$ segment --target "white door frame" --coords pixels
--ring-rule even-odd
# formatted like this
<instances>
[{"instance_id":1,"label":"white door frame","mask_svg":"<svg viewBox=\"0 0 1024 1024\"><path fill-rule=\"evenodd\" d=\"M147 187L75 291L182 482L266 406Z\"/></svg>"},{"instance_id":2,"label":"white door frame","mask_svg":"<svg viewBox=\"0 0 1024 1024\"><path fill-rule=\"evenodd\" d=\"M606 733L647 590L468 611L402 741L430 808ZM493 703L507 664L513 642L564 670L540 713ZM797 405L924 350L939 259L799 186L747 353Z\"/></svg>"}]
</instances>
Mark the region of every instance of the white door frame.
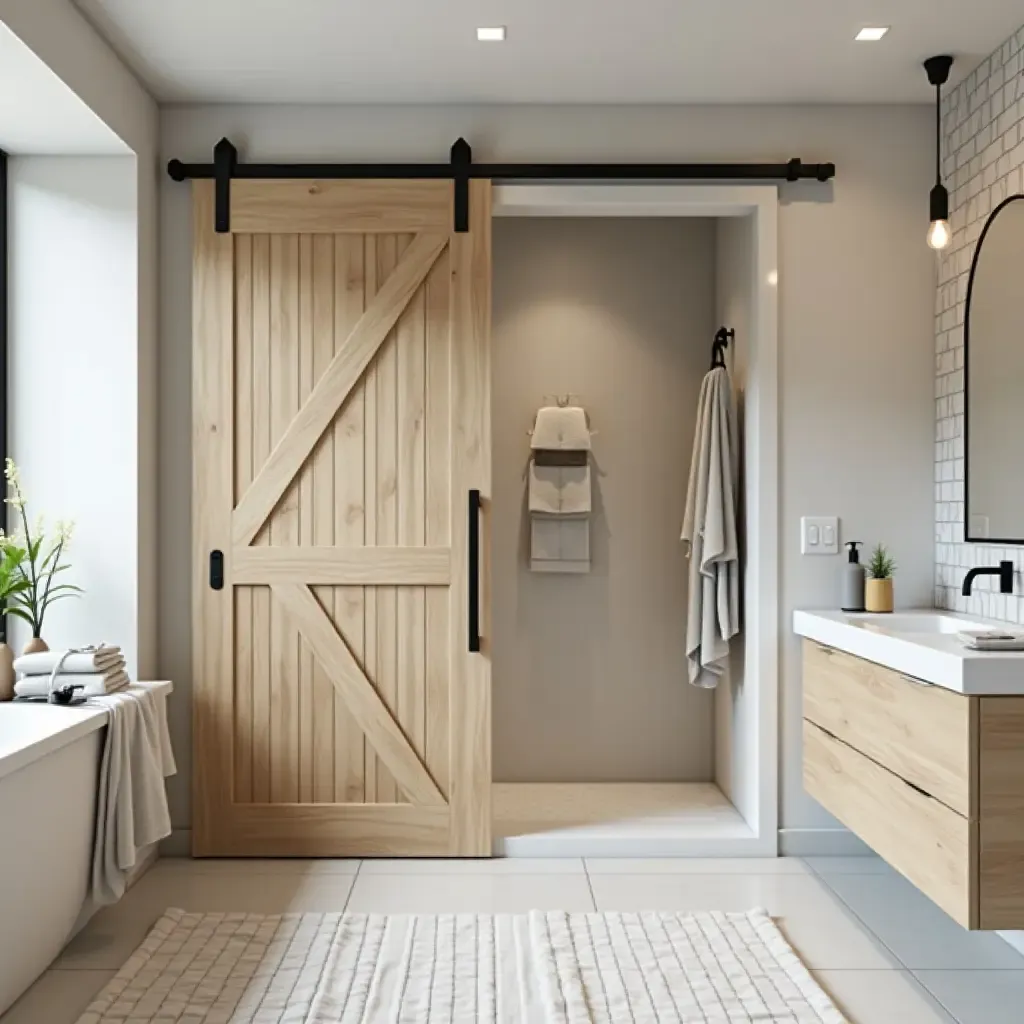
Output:
<instances>
[{"instance_id":1,"label":"white door frame","mask_svg":"<svg viewBox=\"0 0 1024 1024\"><path fill-rule=\"evenodd\" d=\"M742 699L755 701L751 721L755 726L756 755L749 762L757 777L744 780L743 789L755 797L735 802L753 832L753 840L742 851L752 856L775 856L778 851L779 781L778 757L779 621L779 420L778 397L778 189L767 185L685 185L573 184L569 185L496 185L493 194L493 215L500 217L751 217L754 243L753 279L750 283L752 337L745 339L749 347L745 396L746 527L745 532L745 668ZM720 692L719 700L731 696Z\"/></svg>"}]
</instances>

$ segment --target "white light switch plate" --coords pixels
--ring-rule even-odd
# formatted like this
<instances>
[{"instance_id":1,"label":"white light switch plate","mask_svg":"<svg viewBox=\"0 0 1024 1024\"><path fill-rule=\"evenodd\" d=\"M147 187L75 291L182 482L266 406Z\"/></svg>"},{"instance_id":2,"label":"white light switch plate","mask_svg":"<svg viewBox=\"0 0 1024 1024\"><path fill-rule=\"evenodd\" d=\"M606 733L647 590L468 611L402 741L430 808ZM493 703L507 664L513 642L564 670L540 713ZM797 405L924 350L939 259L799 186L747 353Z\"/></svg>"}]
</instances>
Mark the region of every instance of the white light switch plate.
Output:
<instances>
[{"instance_id":1,"label":"white light switch plate","mask_svg":"<svg viewBox=\"0 0 1024 1024\"><path fill-rule=\"evenodd\" d=\"M801 553L805 555L835 555L839 553L839 521L837 517L812 517L806 516L801 518Z\"/></svg>"}]
</instances>

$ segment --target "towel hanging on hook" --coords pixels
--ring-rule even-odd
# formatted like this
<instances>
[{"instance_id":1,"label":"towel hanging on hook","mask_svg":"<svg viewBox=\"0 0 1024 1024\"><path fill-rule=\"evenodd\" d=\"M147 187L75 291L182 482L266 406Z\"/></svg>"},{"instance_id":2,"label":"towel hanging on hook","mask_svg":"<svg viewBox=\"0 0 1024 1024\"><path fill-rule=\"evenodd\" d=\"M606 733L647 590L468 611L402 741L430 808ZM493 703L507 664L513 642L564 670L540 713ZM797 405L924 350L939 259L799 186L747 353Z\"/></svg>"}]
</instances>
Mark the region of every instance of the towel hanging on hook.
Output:
<instances>
[{"instance_id":1,"label":"towel hanging on hook","mask_svg":"<svg viewBox=\"0 0 1024 1024\"><path fill-rule=\"evenodd\" d=\"M731 340L735 339L735 330L731 328L727 328L723 326L716 332L713 343L712 350L711 369L722 368L726 368L725 355L725 350Z\"/></svg>"}]
</instances>

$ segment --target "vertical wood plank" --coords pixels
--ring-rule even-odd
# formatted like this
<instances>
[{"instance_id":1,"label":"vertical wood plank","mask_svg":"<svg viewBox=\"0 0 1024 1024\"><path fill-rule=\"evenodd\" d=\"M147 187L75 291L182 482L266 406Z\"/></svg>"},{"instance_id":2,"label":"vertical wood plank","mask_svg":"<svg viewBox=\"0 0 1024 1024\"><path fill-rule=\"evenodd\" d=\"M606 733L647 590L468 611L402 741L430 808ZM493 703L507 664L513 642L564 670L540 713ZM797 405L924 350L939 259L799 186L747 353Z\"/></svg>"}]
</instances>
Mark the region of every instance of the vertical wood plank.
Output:
<instances>
[{"instance_id":1,"label":"vertical wood plank","mask_svg":"<svg viewBox=\"0 0 1024 1024\"><path fill-rule=\"evenodd\" d=\"M411 299L396 328L398 452L397 456L398 542L401 546L420 547L425 544L425 388L426 384L425 321L425 283ZM411 743L422 758L425 752L425 587L403 586L397 589L397 703L398 719Z\"/></svg>"},{"instance_id":2,"label":"vertical wood plank","mask_svg":"<svg viewBox=\"0 0 1024 1024\"><path fill-rule=\"evenodd\" d=\"M271 446L271 290L270 239L268 235L257 235L252 238L253 318L253 455L254 475L267 459ZM271 756L271 608L269 587L253 587L251 648L253 653L252 798L255 803L268 803L271 797L270 772ZM270 542L270 530L267 524L254 539L254 545L267 546Z\"/></svg>"},{"instance_id":3,"label":"vertical wood plank","mask_svg":"<svg viewBox=\"0 0 1024 1024\"><path fill-rule=\"evenodd\" d=\"M463 856L490 856L491 851L491 708L490 635L486 579L483 579L481 618L484 640L481 653L468 653L468 609L467 492L478 487L483 500L485 528L491 499L490 376L489 362L491 283L491 182L482 180L470 182L470 232L451 235L452 307L452 478L451 521L453 583L450 593L450 632L452 647L450 721L452 752L450 790L450 853ZM481 530L481 564L486 565L488 529Z\"/></svg>"},{"instance_id":4,"label":"vertical wood plank","mask_svg":"<svg viewBox=\"0 0 1024 1024\"><path fill-rule=\"evenodd\" d=\"M253 314L252 235L236 235L235 241L235 323L234 500L238 500L253 479ZM234 733L235 739L234 800L248 804L253 798L253 688L252 607L253 587L236 587L235 592L235 682Z\"/></svg>"},{"instance_id":5,"label":"vertical wood plank","mask_svg":"<svg viewBox=\"0 0 1024 1024\"><path fill-rule=\"evenodd\" d=\"M366 543L365 454L366 382L361 382L351 392L334 424L334 488L332 513L335 542L339 547L361 546ZM331 239L334 250L334 279L329 283L334 295L334 346L340 346L363 313L366 283L363 236L343 233ZM335 696L334 736L335 740L335 799L340 802L372 802L376 787L368 794L364 782L367 745L361 731L340 697ZM338 587L333 592L334 621L358 660L363 661L367 649L364 640L364 587ZM325 683L335 692L325 676Z\"/></svg>"},{"instance_id":6,"label":"vertical wood plank","mask_svg":"<svg viewBox=\"0 0 1024 1024\"><path fill-rule=\"evenodd\" d=\"M297 411L299 355L298 319L298 238L294 235L272 235L271 240L271 415L274 443L281 437ZM271 717L271 801L277 803L297 802L299 798L298 770L299 720L299 638L294 625L277 602L272 601L272 688L273 710ZM271 519L271 545L279 547L296 545L299 536L298 481L292 481Z\"/></svg>"},{"instance_id":7,"label":"vertical wood plank","mask_svg":"<svg viewBox=\"0 0 1024 1024\"><path fill-rule=\"evenodd\" d=\"M303 234L298 237L297 285L298 289L298 399L296 411L311 393L314 383L313 288L313 235ZM314 663L313 652L299 634L298 641L298 784L299 800L304 803L314 802L314 762L313 739L314 706L313 687ZM301 470L298 477L299 543L305 545L314 544L314 466L323 439Z\"/></svg>"},{"instance_id":8,"label":"vertical wood plank","mask_svg":"<svg viewBox=\"0 0 1024 1024\"><path fill-rule=\"evenodd\" d=\"M377 419L378 361L374 360L370 364L365 375L364 394L364 455L365 545L372 546L377 545ZM377 620L378 588L367 586L364 590L364 642L363 653L366 674L374 682L378 676L378 633ZM364 241L364 265L365 271L364 302L368 306L378 290L378 236L366 235ZM364 779L365 801L369 803L379 802L377 783L377 757L368 741L364 746Z\"/></svg>"},{"instance_id":9,"label":"vertical wood plank","mask_svg":"<svg viewBox=\"0 0 1024 1024\"><path fill-rule=\"evenodd\" d=\"M234 597L230 586L218 591L211 589L204 571L211 549L224 551L226 578L230 580L230 521L233 504L233 274L234 238L213 232L213 182L193 183L193 464L194 668L193 691L193 853L200 856L217 852L219 835L229 828L233 788Z\"/></svg>"},{"instance_id":10,"label":"vertical wood plank","mask_svg":"<svg viewBox=\"0 0 1024 1024\"><path fill-rule=\"evenodd\" d=\"M390 333L380 349L376 361L377 483L375 508L377 545L397 544L398 469L397 372L396 328ZM397 589L392 586L376 587L377 612L376 629L377 652L375 681L379 693L393 715L397 709ZM393 270L399 257L397 235L380 235L377 241L377 287L381 286ZM377 763L377 801L383 804L406 798L397 791L392 775L378 758Z\"/></svg>"},{"instance_id":11,"label":"vertical wood plank","mask_svg":"<svg viewBox=\"0 0 1024 1024\"><path fill-rule=\"evenodd\" d=\"M312 799L316 803L333 803L337 800L335 787L336 759L342 752L336 748L335 725L336 718L335 693L319 662L314 657L311 662ZM333 356L335 340L334 257L334 238L329 235L314 235L311 244L311 272L312 381L317 382ZM334 431L328 430L313 455L311 470L313 482L312 544L326 547L335 545L335 442ZM334 598L333 587L312 588L320 603L330 612Z\"/></svg>"},{"instance_id":12,"label":"vertical wood plank","mask_svg":"<svg viewBox=\"0 0 1024 1024\"><path fill-rule=\"evenodd\" d=\"M450 542L450 471L451 419L449 378L450 366L450 254L446 248L428 276L425 286L425 542L430 547L447 547ZM442 792L449 794L449 698L450 646L448 604L448 588L425 588L425 703L426 707L424 761Z\"/></svg>"}]
</instances>

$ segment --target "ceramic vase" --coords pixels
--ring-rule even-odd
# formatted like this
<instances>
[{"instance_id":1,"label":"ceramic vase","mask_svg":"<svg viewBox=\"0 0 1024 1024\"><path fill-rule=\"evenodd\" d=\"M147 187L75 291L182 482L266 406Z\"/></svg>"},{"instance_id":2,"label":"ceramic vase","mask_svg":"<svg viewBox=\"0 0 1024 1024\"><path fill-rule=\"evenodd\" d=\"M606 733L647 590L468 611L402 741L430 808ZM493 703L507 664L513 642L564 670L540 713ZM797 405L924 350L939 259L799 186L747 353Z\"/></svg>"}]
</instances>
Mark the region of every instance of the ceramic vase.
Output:
<instances>
[{"instance_id":1,"label":"ceramic vase","mask_svg":"<svg viewBox=\"0 0 1024 1024\"><path fill-rule=\"evenodd\" d=\"M48 643L40 637L32 637L25 645L23 649L23 655L31 654L49 651Z\"/></svg>"},{"instance_id":2,"label":"ceramic vase","mask_svg":"<svg viewBox=\"0 0 1024 1024\"><path fill-rule=\"evenodd\" d=\"M891 613L894 608L894 599L893 578L875 579L870 578L866 580L865 597L865 611L879 613Z\"/></svg>"},{"instance_id":3,"label":"ceramic vase","mask_svg":"<svg viewBox=\"0 0 1024 1024\"><path fill-rule=\"evenodd\" d=\"M3 642L0 646L0 702L13 700L14 694L15 673L13 665L14 659L13 651L7 643Z\"/></svg>"}]
</instances>

